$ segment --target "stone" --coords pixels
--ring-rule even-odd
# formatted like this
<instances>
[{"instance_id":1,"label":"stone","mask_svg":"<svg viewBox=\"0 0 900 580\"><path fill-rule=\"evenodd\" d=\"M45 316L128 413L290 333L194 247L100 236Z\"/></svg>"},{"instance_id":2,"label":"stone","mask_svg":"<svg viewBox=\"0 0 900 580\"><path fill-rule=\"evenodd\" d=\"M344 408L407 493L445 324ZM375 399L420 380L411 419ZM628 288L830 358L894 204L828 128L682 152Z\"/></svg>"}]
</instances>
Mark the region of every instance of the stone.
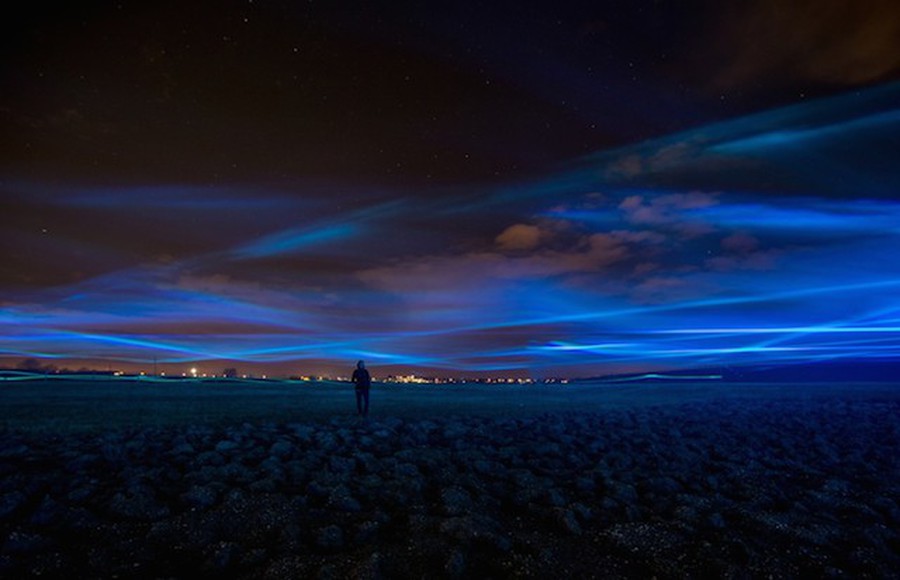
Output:
<instances>
[{"instance_id":1,"label":"stone","mask_svg":"<svg viewBox=\"0 0 900 580\"><path fill-rule=\"evenodd\" d=\"M361 511L362 507L359 501L353 497L347 488L343 487L339 487L332 492L329 498L329 506L339 511L355 513Z\"/></svg>"},{"instance_id":2,"label":"stone","mask_svg":"<svg viewBox=\"0 0 900 580\"><path fill-rule=\"evenodd\" d=\"M419 469L414 465L410 463L400 463L395 466L394 473L397 478L417 479L421 475Z\"/></svg>"},{"instance_id":3,"label":"stone","mask_svg":"<svg viewBox=\"0 0 900 580\"><path fill-rule=\"evenodd\" d=\"M444 573L447 578L454 579L464 578L466 570L467 563L465 555L459 550L454 550L450 555L444 565Z\"/></svg>"},{"instance_id":4,"label":"stone","mask_svg":"<svg viewBox=\"0 0 900 580\"><path fill-rule=\"evenodd\" d=\"M109 504L110 511L117 516L140 521L153 521L161 519L169 515L169 509L165 506L156 501L151 491L142 487L137 487L115 494Z\"/></svg>"},{"instance_id":5,"label":"stone","mask_svg":"<svg viewBox=\"0 0 900 580\"><path fill-rule=\"evenodd\" d=\"M541 496L545 504L554 507L561 507L566 505L567 501L562 491L557 488L550 488Z\"/></svg>"},{"instance_id":6,"label":"stone","mask_svg":"<svg viewBox=\"0 0 900 580\"><path fill-rule=\"evenodd\" d=\"M220 466L225 464L225 459L221 454L215 451L206 451L196 456L196 463L202 466Z\"/></svg>"},{"instance_id":7,"label":"stone","mask_svg":"<svg viewBox=\"0 0 900 580\"><path fill-rule=\"evenodd\" d=\"M441 490L440 496L444 512L452 516L461 515L472 510L473 506L472 498L466 490L456 486L447 488Z\"/></svg>"},{"instance_id":8,"label":"stone","mask_svg":"<svg viewBox=\"0 0 900 580\"><path fill-rule=\"evenodd\" d=\"M725 520L721 514L717 513L712 513L707 517L706 521L709 526L715 529L723 529L727 526Z\"/></svg>"},{"instance_id":9,"label":"stone","mask_svg":"<svg viewBox=\"0 0 900 580\"><path fill-rule=\"evenodd\" d=\"M284 440L279 440L270 447L268 452L270 456L281 459L289 457L294 450L294 446L289 442Z\"/></svg>"},{"instance_id":10,"label":"stone","mask_svg":"<svg viewBox=\"0 0 900 580\"><path fill-rule=\"evenodd\" d=\"M49 526L59 522L63 514L62 507L60 504L48 496L45 496L41 502L32 514L30 520L33 525L42 526Z\"/></svg>"},{"instance_id":11,"label":"stone","mask_svg":"<svg viewBox=\"0 0 900 580\"><path fill-rule=\"evenodd\" d=\"M37 534L20 531L12 531L7 537L5 542L2 547L3 553L11 555L31 555L43 551L49 546L50 542L47 538Z\"/></svg>"},{"instance_id":12,"label":"stone","mask_svg":"<svg viewBox=\"0 0 900 580\"><path fill-rule=\"evenodd\" d=\"M361 523L358 527L355 538L355 542L359 544L364 544L372 541L376 538L378 533L382 526L380 522L376 520L368 520Z\"/></svg>"},{"instance_id":13,"label":"stone","mask_svg":"<svg viewBox=\"0 0 900 580\"><path fill-rule=\"evenodd\" d=\"M225 439L216 444L215 451L222 453L227 453L235 450L240 447L239 443L228 439Z\"/></svg>"},{"instance_id":14,"label":"stone","mask_svg":"<svg viewBox=\"0 0 900 580\"><path fill-rule=\"evenodd\" d=\"M316 535L316 545L320 548L326 550L336 550L342 548L344 544L344 537L342 529L336 525L329 525L329 526L319 529Z\"/></svg>"},{"instance_id":15,"label":"stone","mask_svg":"<svg viewBox=\"0 0 900 580\"><path fill-rule=\"evenodd\" d=\"M28 457L31 452L30 447L20 442L10 441L4 441L2 445L0 445L0 459L9 460L22 459Z\"/></svg>"},{"instance_id":16,"label":"stone","mask_svg":"<svg viewBox=\"0 0 900 580\"><path fill-rule=\"evenodd\" d=\"M221 571L227 570L231 566L239 560L240 554L240 548L233 543L227 542L220 542L215 551L212 558L212 565L214 569Z\"/></svg>"},{"instance_id":17,"label":"stone","mask_svg":"<svg viewBox=\"0 0 900 580\"><path fill-rule=\"evenodd\" d=\"M329 468L332 473L339 475L349 475L355 470L356 462L352 457L344 457L337 455L333 455L329 460Z\"/></svg>"},{"instance_id":18,"label":"stone","mask_svg":"<svg viewBox=\"0 0 900 580\"><path fill-rule=\"evenodd\" d=\"M0 497L0 519L5 519L10 517L24 505L28 499L26 495L19 491L15 491L1 495Z\"/></svg>"},{"instance_id":19,"label":"stone","mask_svg":"<svg viewBox=\"0 0 900 580\"><path fill-rule=\"evenodd\" d=\"M194 486L182 495L181 499L189 506L196 509L205 509L211 507L216 503L218 496L217 491L210 486Z\"/></svg>"},{"instance_id":20,"label":"stone","mask_svg":"<svg viewBox=\"0 0 900 580\"><path fill-rule=\"evenodd\" d=\"M556 511L556 521L559 528L564 532L570 535L577 536L582 534L582 529L577 519L573 510L569 509L561 509Z\"/></svg>"}]
</instances>

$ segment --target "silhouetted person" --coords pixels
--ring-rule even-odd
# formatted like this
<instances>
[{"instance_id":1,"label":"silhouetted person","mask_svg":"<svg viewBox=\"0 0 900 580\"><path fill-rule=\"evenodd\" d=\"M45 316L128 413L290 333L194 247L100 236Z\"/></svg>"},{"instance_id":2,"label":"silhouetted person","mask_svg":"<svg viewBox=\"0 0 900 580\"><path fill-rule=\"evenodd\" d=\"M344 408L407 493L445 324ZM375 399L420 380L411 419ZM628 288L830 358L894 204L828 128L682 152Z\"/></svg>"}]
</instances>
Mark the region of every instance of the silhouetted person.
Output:
<instances>
[{"instance_id":1,"label":"silhouetted person","mask_svg":"<svg viewBox=\"0 0 900 580\"><path fill-rule=\"evenodd\" d=\"M357 362L357 367L353 372L351 380L355 386L355 390L358 414L361 416L367 416L369 407L369 392L371 384L371 378L369 373L365 366L365 362L361 360Z\"/></svg>"}]
</instances>

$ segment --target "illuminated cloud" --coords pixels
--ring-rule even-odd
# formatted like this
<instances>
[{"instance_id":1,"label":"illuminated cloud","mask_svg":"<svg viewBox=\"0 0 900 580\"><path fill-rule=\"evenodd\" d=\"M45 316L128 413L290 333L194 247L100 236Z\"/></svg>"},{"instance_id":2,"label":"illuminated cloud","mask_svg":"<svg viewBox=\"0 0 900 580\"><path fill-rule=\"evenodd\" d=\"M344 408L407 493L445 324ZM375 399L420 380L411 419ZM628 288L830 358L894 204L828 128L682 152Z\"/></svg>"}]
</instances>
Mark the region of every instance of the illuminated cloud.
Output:
<instances>
[{"instance_id":1,"label":"illuminated cloud","mask_svg":"<svg viewBox=\"0 0 900 580\"><path fill-rule=\"evenodd\" d=\"M716 195L700 192L690 192L685 194L669 194L659 195L648 199L640 195L632 195L625 198L618 206L624 213L628 222L643 226L653 226L661 228L674 230L687 237L695 237L711 232L711 226L696 218L689 217L692 211L717 205Z\"/></svg>"},{"instance_id":2,"label":"illuminated cloud","mask_svg":"<svg viewBox=\"0 0 900 580\"><path fill-rule=\"evenodd\" d=\"M668 189L676 193L688 191L724 192L823 197L892 198L900 186L900 176L892 169L894 159L889 152L898 146L896 136L900 128L900 111L895 104L900 96L900 83L892 83L868 90L768 111L719 123L609 151L600 152L583 160L584 169L579 175L585 184L597 188L599 171L601 185L633 189L650 188L662 192Z\"/></svg>"},{"instance_id":3,"label":"illuminated cloud","mask_svg":"<svg viewBox=\"0 0 900 580\"><path fill-rule=\"evenodd\" d=\"M503 251L531 250L537 247L541 243L542 233L540 227L528 224L516 224L509 227L497 236L496 243L499 249Z\"/></svg>"}]
</instances>

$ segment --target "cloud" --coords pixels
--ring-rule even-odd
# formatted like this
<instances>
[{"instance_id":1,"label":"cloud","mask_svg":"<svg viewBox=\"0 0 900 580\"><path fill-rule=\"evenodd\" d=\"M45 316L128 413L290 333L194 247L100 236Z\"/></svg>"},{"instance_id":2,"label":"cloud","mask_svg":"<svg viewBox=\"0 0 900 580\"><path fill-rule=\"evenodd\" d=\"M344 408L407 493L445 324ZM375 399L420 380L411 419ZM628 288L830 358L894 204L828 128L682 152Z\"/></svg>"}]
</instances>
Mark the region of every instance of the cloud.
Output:
<instances>
[{"instance_id":1,"label":"cloud","mask_svg":"<svg viewBox=\"0 0 900 580\"><path fill-rule=\"evenodd\" d=\"M739 254L746 254L755 251L759 246L759 240L748 234L739 232L731 235L723 239L721 243L723 250Z\"/></svg>"},{"instance_id":2,"label":"cloud","mask_svg":"<svg viewBox=\"0 0 900 580\"><path fill-rule=\"evenodd\" d=\"M729 4L712 37L704 40L708 53L724 59L713 79L712 89L724 90L757 86L769 86L773 83L796 83L815 82L831 84L853 85L873 82L886 78L900 68L900 6L894 0L869 0L865 2L848 2L844 0L757 0L736 4Z\"/></svg>"},{"instance_id":3,"label":"cloud","mask_svg":"<svg viewBox=\"0 0 900 580\"><path fill-rule=\"evenodd\" d=\"M495 241L499 249L503 251L532 250L538 246L542 237L542 232L541 228L535 225L523 224L516 224L505 229L502 233L498 235Z\"/></svg>"},{"instance_id":4,"label":"cloud","mask_svg":"<svg viewBox=\"0 0 900 580\"><path fill-rule=\"evenodd\" d=\"M619 203L618 208L624 213L626 221L636 225L649 226L675 231L685 237L697 237L712 231L711 225L696 217L691 215L691 211L708 208L719 204L716 194L701 192L689 192L687 193L669 194L652 197L640 195L633 195L626 197Z\"/></svg>"},{"instance_id":5,"label":"cloud","mask_svg":"<svg viewBox=\"0 0 900 580\"><path fill-rule=\"evenodd\" d=\"M741 232L737 232L722 239L720 243L722 254L706 259L704 265L706 269L718 272L727 272L737 270L772 270L776 267L778 258L786 252L782 249L761 249L761 241L754 236Z\"/></svg>"},{"instance_id":6,"label":"cloud","mask_svg":"<svg viewBox=\"0 0 900 580\"><path fill-rule=\"evenodd\" d=\"M639 304L662 304L675 302L693 297L697 294L696 288L683 278L658 276L648 278L637 285L631 293L632 300Z\"/></svg>"},{"instance_id":7,"label":"cloud","mask_svg":"<svg viewBox=\"0 0 900 580\"><path fill-rule=\"evenodd\" d=\"M453 255L433 255L400 262L392 265L364 270L358 275L365 283L382 290L404 294L413 294L423 291L443 292L477 285L483 289L486 285L573 274L599 272L625 261L633 255L632 245L660 240L654 234L619 231L583 235L565 248L556 249L529 247L532 251L525 253L525 242L535 242L534 236L543 237L545 232L536 226L514 230L527 233L519 237L503 236L513 228L508 228L497 238L504 237L505 245L498 241L497 250L482 251ZM522 245L513 248L520 251L513 255L505 252L511 248L509 238Z\"/></svg>"},{"instance_id":8,"label":"cloud","mask_svg":"<svg viewBox=\"0 0 900 580\"><path fill-rule=\"evenodd\" d=\"M657 149L646 152L635 152L624 155L612 161L605 169L606 177L610 179L632 179L636 177L677 169L693 160L701 151L699 144L689 140L664 144Z\"/></svg>"}]
</instances>

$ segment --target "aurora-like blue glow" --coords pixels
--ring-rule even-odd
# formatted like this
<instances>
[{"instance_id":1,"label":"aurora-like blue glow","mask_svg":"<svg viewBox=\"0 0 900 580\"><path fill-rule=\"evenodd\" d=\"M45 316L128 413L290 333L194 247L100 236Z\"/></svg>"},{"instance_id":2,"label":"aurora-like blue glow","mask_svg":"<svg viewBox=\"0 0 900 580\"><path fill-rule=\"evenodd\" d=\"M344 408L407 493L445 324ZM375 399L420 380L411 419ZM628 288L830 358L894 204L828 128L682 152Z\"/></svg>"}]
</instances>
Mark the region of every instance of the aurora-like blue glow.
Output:
<instances>
[{"instance_id":1,"label":"aurora-like blue glow","mask_svg":"<svg viewBox=\"0 0 900 580\"><path fill-rule=\"evenodd\" d=\"M328 193L311 188L305 197L235 186L223 191L170 187L72 193L50 191L34 195L34 204L75 212L103 210L103 219L129 227L135 205L121 200L142 197L142 211L154 211L155 227L137 231L125 250L92 231L35 232L10 228L11 243L38 243L49 266L66 272L91 247L94 270L58 285L30 291L28 284L4 287L0 303L0 354L7 356L171 364L221 360L290 365L298 370L323 362L342 365L363 357L376 365L455 372L525 369L538 375L840 359L900 359L900 209L898 85L866 93L769 112L590 156L562 172L525 183L453 189L414 203L404 191L385 204L386 192L362 193L352 209L332 204ZM187 219L200 213L222 227L209 231ZM38 186L17 184L16 191L37 192Z\"/></svg>"}]
</instances>

